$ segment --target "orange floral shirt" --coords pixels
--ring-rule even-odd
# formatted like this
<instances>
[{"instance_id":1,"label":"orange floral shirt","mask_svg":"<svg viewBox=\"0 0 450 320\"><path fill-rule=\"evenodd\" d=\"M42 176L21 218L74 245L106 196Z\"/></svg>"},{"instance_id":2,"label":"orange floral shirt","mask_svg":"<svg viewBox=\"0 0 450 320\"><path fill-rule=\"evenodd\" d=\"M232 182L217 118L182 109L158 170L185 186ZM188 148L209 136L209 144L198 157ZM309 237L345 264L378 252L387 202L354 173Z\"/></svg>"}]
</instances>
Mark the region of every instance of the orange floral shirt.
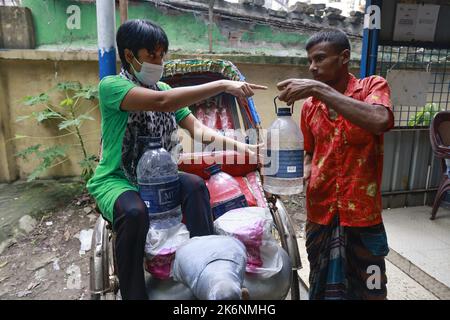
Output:
<instances>
[{"instance_id":1,"label":"orange floral shirt","mask_svg":"<svg viewBox=\"0 0 450 320\"><path fill-rule=\"evenodd\" d=\"M350 122L340 115L330 113L325 104L314 97L310 97L304 102L301 114L301 127L304 138L304 148L306 152L313 154L311 166L311 175L306 191L306 199L307 217L309 221L319 224L326 225L330 224L334 215L338 213L341 226L363 227L378 224L382 222L381 212L382 208L381 194L380 190L383 166L383 135L376 135ZM383 105L391 111L390 90L385 79L378 76L371 76L360 80L350 74L349 83L344 94L355 99L371 104Z\"/></svg>"}]
</instances>

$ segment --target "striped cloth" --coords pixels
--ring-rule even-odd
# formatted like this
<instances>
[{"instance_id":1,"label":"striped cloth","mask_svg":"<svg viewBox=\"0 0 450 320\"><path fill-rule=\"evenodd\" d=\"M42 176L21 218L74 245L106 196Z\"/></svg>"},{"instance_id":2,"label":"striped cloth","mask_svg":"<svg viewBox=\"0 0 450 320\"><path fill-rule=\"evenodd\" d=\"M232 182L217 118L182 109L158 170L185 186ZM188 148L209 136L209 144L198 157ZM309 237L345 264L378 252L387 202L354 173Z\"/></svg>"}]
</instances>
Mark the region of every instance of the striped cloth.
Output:
<instances>
[{"instance_id":1,"label":"striped cloth","mask_svg":"<svg viewBox=\"0 0 450 320\"><path fill-rule=\"evenodd\" d=\"M330 225L321 225L308 221L306 225L306 247L310 264L310 274L309 278L310 284L309 299L314 300L381 300L386 299L387 292L386 288L387 280L385 269L385 257L389 251L385 230L383 223L368 227L348 227L340 226L337 214Z\"/></svg>"}]
</instances>

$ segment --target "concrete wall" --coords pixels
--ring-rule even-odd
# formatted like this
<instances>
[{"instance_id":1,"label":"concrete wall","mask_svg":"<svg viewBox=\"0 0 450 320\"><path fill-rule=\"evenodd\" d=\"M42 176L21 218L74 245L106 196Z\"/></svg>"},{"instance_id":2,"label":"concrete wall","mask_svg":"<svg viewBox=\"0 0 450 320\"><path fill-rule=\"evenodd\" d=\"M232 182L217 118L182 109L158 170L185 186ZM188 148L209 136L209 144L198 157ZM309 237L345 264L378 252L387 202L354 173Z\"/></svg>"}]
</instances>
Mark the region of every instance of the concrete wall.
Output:
<instances>
[{"instance_id":1,"label":"concrete wall","mask_svg":"<svg viewBox=\"0 0 450 320\"><path fill-rule=\"evenodd\" d=\"M11 156L14 152L14 144L6 142L12 137L11 128L13 124L10 120L10 112L8 79L2 71L0 74L0 181L14 181L17 177L16 163L15 159ZM2 66L0 62L0 67Z\"/></svg>"},{"instance_id":2,"label":"concrete wall","mask_svg":"<svg viewBox=\"0 0 450 320\"><path fill-rule=\"evenodd\" d=\"M98 70L97 53L93 51L79 51L69 52L30 50L7 50L0 53L0 181L11 181L17 178L25 178L32 170L36 163L23 161L14 157L14 153L27 147L39 143L46 145L50 143L77 144L76 137L52 138L61 133L48 122L38 125L31 120L16 122L17 117L29 113L31 107L24 106L21 101L25 96L36 95L46 91L61 81L80 81L84 84L98 84ZM309 77L307 67L302 59L263 57L251 59L247 56L214 56L232 61L246 77L247 81L269 86L269 91L259 91L254 97L255 104L261 117L263 127L267 128L275 118L273 102L273 98L278 94L276 83L288 78ZM76 145L69 152L70 160L61 165L46 172L45 177L51 177L70 176L79 174L80 170L78 163L81 157ZM99 145L100 127L100 115L97 110L93 115L96 121L86 121L82 129L82 134L87 134L87 146L90 153L97 154ZM297 103L293 117L298 122L301 103ZM30 138L7 141L17 135L26 135ZM186 58L191 56L172 54L172 58ZM183 145L188 146L190 140L184 140ZM86 105L85 108L91 108L91 105Z\"/></svg>"},{"instance_id":3,"label":"concrete wall","mask_svg":"<svg viewBox=\"0 0 450 320\"><path fill-rule=\"evenodd\" d=\"M233 4L222 1L216 1L213 29L213 52L218 53L243 53L262 54L282 56L305 56L304 45L311 34L334 21L351 35L351 40L355 52L359 52L362 29L361 21L354 23L344 21L337 19L328 21L329 17L323 18L294 11L288 15L284 10L282 16L278 16L264 8L245 5ZM22 5L31 9L33 17L36 36L36 42L38 46L51 46L59 43L65 47L96 47L97 40L96 11L94 3L65 0L23 0ZM129 19L142 18L151 20L163 27L167 34L171 44L171 50L179 50L184 53L204 53L209 51L208 28L208 18L206 1L183 1L163 1L155 5L153 1L135 2L130 1L128 15ZM80 22L78 27L72 28L70 22L74 13L67 9L73 5L78 5ZM120 25L120 15L117 10L116 17L116 28Z\"/></svg>"},{"instance_id":4,"label":"concrete wall","mask_svg":"<svg viewBox=\"0 0 450 320\"><path fill-rule=\"evenodd\" d=\"M1 115L0 150L0 181L13 181L16 177L25 178L37 163L32 161L28 162L14 157L14 153L35 144L49 145L54 143L69 144L76 144L77 140L73 137L56 139L51 137L67 132L60 131L47 121L39 125L34 120L27 120L19 122L14 121L19 116L28 114L36 108L24 106L21 101L27 95L37 95L55 86L58 82L72 80L79 80L86 84L96 84L98 79L97 62L93 61L54 61L43 58L42 60L0 59L0 66L2 83L1 88L6 91L2 96L0 92L0 97L4 97L0 104ZM74 145L69 151L70 160L57 167L46 172L45 176L69 176L78 174L80 170L78 163L81 159L78 147ZM93 115L97 121L86 121L81 133L95 132L87 137L88 150L97 155L99 142L100 117L97 111ZM14 140L9 140L17 135L24 135L28 138Z\"/></svg>"},{"instance_id":5,"label":"concrete wall","mask_svg":"<svg viewBox=\"0 0 450 320\"><path fill-rule=\"evenodd\" d=\"M35 48L35 35L33 26L31 10L27 8L8 6L0 6L0 48L23 49L31 49Z\"/></svg>"},{"instance_id":6,"label":"concrete wall","mask_svg":"<svg viewBox=\"0 0 450 320\"><path fill-rule=\"evenodd\" d=\"M0 101L1 119L1 124L3 139L0 135L0 151L2 151L2 144L6 145L6 153L1 152L0 181L12 181L15 177L24 178L29 174L37 163L24 161L14 157L14 153L32 145L40 143L45 146L51 143L74 144L78 143L75 137L53 139L51 137L59 134L68 133L54 128L48 121L39 125L31 120L16 122L17 117L28 113L35 108L24 106L21 101L25 96L36 95L46 91L61 81L78 80L88 84L96 84L98 80L98 63L94 61L62 61L63 52L54 53L54 58L41 54L37 51L17 51L11 52L22 52L23 54L10 56L10 58L4 59L0 55L0 64L2 88L7 91L1 97L5 97ZM79 170L78 162L81 158L77 146L73 145L69 151L70 160L59 166L48 171L45 176L68 176L78 174ZM97 155L100 117L98 111L93 114L97 121L86 121L81 133L96 132L87 137L89 151ZM28 138L12 140L16 135L24 135ZM83 106L87 109L91 106Z\"/></svg>"},{"instance_id":7,"label":"concrete wall","mask_svg":"<svg viewBox=\"0 0 450 320\"><path fill-rule=\"evenodd\" d=\"M22 6L30 8L32 13L36 38L36 45L40 46L45 45L59 43L81 42L95 44L97 40L96 25L96 9L94 4L90 3L81 3L76 1L64 0L21 0ZM67 8L72 5L77 5L80 9L81 24L79 29L69 29L67 26L67 21L71 14L67 14Z\"/></svg>"}]
</instances>

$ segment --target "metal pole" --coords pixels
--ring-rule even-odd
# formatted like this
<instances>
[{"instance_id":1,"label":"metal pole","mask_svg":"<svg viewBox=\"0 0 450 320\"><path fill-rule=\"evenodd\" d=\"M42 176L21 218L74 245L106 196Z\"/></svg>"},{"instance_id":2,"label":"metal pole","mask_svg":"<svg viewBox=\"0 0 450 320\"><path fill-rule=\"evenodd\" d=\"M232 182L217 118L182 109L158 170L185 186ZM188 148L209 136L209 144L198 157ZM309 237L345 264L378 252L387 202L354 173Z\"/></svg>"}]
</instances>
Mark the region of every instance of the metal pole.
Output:
<instances>
[{"instance_id":1,"label":"metal pole","mask_svg":"<svg viewBox=\"0 0 450 320\"><path fill-rule=\"evenodd\" d=\"M122 24L126 21L128 20L128 0L120 0L119 4L120 16L120 23Z\"/></svg>"},{"instance_id":2,"label":"metal pole","mask_svg":"<svg viewBox=\"0 0 450 320\"><path fill-rule=\"evenodd\" d=\"M363 78L372 75L376 73L377 57L378 51L379 35L381 23L381 10L382 0L367 0L366 4L363 37L363 42L361 58L360 78Z\"/></svg>"},{"instance_id":3,"label":"metal pole","mask_svg":"<svg viewBox=\"0 0 450 320\"><path fill-rule=\"evenodd\" d=\"M376 72L377 60L378 52L378 48L380 29L376 28L375 28L371 30L370 52L369 59L369 74L367 75L374 75ZM382 4L382 0L373 0L371 5L377 5L381 8ZM380 27L381 25L381 20L380 22ZM381 19L381 16L378 18Z\"/></svg>"},{"instance_id":4,"label":"metal pole","mask_svg":"<svg viewBox=\"0 0 450 320\"><path fill-rule=\"evenodd\" d=\"M100 79L106 76L116 74L116 59L115 36L115 0L96 0L97 22L99 65L99 75Z\"/></svg>"},{"instance_id":5,"label":"metal pole","mask_svg":"<svg viewBox=\"0 0 450 320\"><path fill-rule=\"evenodd\" d=\"M363 35L363 39L361 55L360 72L360 78L364 78L368 76L368 70L369 66L368 61L369 53L370 33L370 29L368 24L364 23ZM371 0L367 0L366 3L365 10L365 14L367 14L367 10L368 8L371 4Z\"/></svg>"},{"instance_id":6,"label":"metal pole","mask_svg":"<svg viewBox=\"0 0 450 320\"><path fill-rule=\"evenodd\" d=\"M376 72L377 61L378 49L379 30L375 29L376 30L372 30L371 44L370 48L369 63L369 71L368 75L374 75Z\"/></svg>"}]
</instances>

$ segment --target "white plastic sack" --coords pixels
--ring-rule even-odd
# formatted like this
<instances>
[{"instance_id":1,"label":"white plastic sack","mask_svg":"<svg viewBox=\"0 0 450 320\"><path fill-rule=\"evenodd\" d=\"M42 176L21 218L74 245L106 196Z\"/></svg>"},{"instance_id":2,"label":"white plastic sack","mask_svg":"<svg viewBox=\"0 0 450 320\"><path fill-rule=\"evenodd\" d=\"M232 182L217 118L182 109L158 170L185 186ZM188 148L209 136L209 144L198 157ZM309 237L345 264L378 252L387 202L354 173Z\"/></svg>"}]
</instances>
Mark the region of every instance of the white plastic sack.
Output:
<instances>
[{"instance_id":1,"label":"white plastic sack","mask_svg":"<svg viewBox=\"0 0 450 320\"><path fill-rule=\"evenodd\" d=\"M208 235L210 236L195 237L190 239L180 247L178 248L173 265L173 276L174 280L182 283L189 287L198 300L239 300L241 297L241 289L244 277L246 262L246 251L244 245L238 240L232 237L217 235Z\"/></svg>"},{"instance_id":2,"label":"white plastic sack","mask_svg":"<svg viewBox=\"0 0 450 320\"><path fill-rule=\"evenodd\" d=\"M227 235L232 236L238 239L245 245L247 252L247 259L246 272L256 274L264 278L268 278L278 273L281 269L283 265L282 258L278 250L278 244L272 236L272 230L273 222L272 217L268 208L254 207L246 207L232 210L229 211L217 219L214 224L216 234Z\"/></svg>"},{"instance_id":3,"label":"white plastic sack","mask_svg":"<svg viewBox=\"0 0 450 320\"><path fill-rule=\"evenodd\" d=\"M188 240L190 236L189 232L184 224L180 223L168 229L156 229L150 228L148 232L145 247L147 270L155 277L161 279L166 279L172 277L172 266L176 251L178 247Z\"/></svg>"}]
</instances>

